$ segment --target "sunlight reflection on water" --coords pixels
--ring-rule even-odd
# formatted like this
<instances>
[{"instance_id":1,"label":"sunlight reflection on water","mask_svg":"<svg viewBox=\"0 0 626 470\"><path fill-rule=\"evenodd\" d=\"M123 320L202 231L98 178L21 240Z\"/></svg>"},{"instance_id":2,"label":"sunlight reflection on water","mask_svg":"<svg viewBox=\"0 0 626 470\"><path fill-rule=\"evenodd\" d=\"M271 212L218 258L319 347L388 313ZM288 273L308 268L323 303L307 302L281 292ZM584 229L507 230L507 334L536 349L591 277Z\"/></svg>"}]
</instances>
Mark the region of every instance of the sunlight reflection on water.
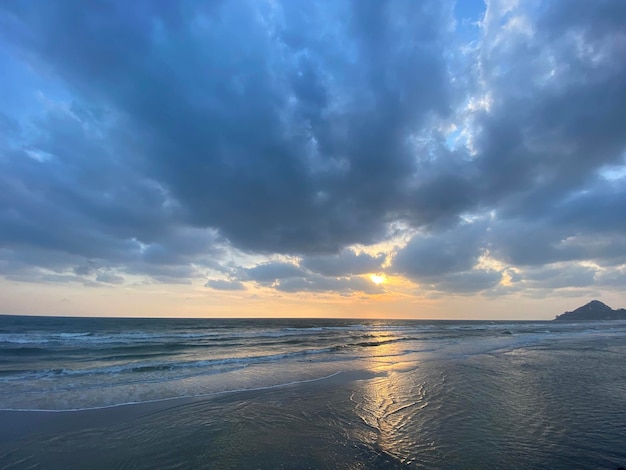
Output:
<instances>
[{"instance_id":1,"label":"sunlight reflection on water","mask_svg":"<svg viewBox=\"0 0 626 470\"><path fill-rule=\"evenodd\" d=\"M403 464L414 464L418 456L421 463L428 462L428 455L436 452L436 444L423 430L427 423L427 408L433 406L432 397L427 395L427 388L436 388L441 385L433 381L433 377L428 377L424 374L428 369L423 367L415 354L411 354L411 361L407 361L408 357L403 357L399 363L396 358L403 355L403 351L397 342L379 345L373 352L370 367L372 371L385 374L379 377L361 382L362 386L352 396L356 414L369 426L377 432L376 446L382 451Z\"/></svg>"}]
</instances>

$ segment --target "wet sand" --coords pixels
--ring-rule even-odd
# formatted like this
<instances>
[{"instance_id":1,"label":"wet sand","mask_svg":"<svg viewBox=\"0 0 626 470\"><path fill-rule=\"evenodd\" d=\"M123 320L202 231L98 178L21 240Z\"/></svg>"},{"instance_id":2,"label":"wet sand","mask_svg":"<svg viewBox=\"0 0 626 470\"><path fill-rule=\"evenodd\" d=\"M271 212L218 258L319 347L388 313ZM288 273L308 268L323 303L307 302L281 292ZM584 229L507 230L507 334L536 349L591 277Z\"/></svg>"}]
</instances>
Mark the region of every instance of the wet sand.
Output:
<instances>
[{"instance_id":1,"label":"wet sand","mask_svg":"<svg viewBox=\"0 0 626 470\"><path fill-rule=\"evenodd\" d=\"M326 452L336 446L337 432L324 421L318 421L316 415L330 403L340 404L347 414L351 405L349 399L356 380L374 376L367 373L345 373L323 380L266 389L217 394L206 397L178 399L92 410L51 412L0 412L0 467L15 468L103 468L253 468L331 468L334 459ZM341 456L342 462L353 457ZM379 457L375 452L368 460Z\"/></svg>"},{"instance_id":2,"label":"wet sand","mask_svg":"<svg viewBox=\"0 0 626 470\"><path fill-rule=\"evenodd\" d=\"M123 405L99 409L71 411L0 411L0 443L8 443L35 436L76 432L84 429L96 427L106 427L125 423L154 413L163 411L174 406L180 406L192 401L194 399L178 399L157 402Z\"/></svg>"}]
</instances>

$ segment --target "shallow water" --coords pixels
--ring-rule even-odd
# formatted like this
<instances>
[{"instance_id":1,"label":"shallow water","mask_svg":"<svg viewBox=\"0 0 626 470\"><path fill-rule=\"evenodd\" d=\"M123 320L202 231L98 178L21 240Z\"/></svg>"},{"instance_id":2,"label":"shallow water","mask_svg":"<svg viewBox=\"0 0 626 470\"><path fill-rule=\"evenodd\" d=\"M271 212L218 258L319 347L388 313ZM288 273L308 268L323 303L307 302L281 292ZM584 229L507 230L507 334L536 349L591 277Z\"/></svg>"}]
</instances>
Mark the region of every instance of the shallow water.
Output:
<instances>
[{"instance_id":1,"label":"shallow water","mask_svg":"<svg viewBox=\"0 0 626 470\"><path fill-rule=\"evenodd\" d=\"M146 405L77 412L4 412L4 443L0 444L0 466L62 468L598 468L626 466L626 323L614 322L577 324L461 322L240 321L134 321L73 324L71 319L60 329L44 322L30 333L23 327L2 325L4 355L0 364L0 404L3 409L73 409L117 405L128 402L165 399L155 408L139 413ZM16 343L46 349L46 353L29 350L24 356L15 352ZM9 428L30 419L35 425L13 434ZM217 368L215 361L240 367ZM179 398L201 396L193 400Z\"/></svg>"}]
</instances>

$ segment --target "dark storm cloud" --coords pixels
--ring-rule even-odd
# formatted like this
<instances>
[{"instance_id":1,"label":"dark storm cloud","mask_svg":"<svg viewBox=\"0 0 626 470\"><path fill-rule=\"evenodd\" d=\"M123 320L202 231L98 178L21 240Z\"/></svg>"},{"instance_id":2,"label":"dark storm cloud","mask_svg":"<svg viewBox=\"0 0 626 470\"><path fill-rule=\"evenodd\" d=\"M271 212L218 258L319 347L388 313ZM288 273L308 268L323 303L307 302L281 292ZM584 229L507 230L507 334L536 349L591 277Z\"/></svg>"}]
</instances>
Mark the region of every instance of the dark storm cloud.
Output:
<instances>
[{"instance_id":1,"label":"dark storm cloud","mask_svg":"<svg viewBox=\"0 0 626 470\"><path fill-rule=\"evenodd\" d=\"M502 280L502 273L494 270L482 270L478 269L476 270L461 272L457 272L438 277L431 285L427 284L427 288L443 292L449 292L461 294L471 294L491 288L497 285Z\"/></svg>"},{"instance_id":2,"label":"dark storm cloud","mask_svg":"<svg viewBox=\"0 0 626 470\"><path fill-rule=\"evenodd\" d=\"M385 261L385 255L381 254L374 256L364 253L356 253L350 249L346 249L335 255L320 255L306 256L301 260L300 265L305 268L316 273L326 276L339 277L349 275L354 275L370 273L380 271L382 263Z\"/></svg>"},{"instance_id":3,"label":"dark storm cloud","mask_svg":"<svg viewBox=\"0 0 626 470\"><path fill-rule=\"evenodd\" d=\"M294 264L285 262L269 262L254 266L254 267L245 269L243 275L246 278L262 284L271 284L281 279L284 279L296 277L306 277L307 273Z\"/></svg>"},{"instance_id":4,"label":"dark storm cloud","mask_svg":"<svg viewBox=\"0 0 626 470\"><path fill-rule=\"evenodd\" d=\"M402 249L397 252L394 258L392 268L399 273L415 280L426 279L457 272L464 272L470 270L476 263L486 247L486 228L484 223L475 222L471 224L467 223L443 233L424 235L417 235Z\"/></svg>"},{"instance_id":5,"label":"dark storm cloud","mask_svg":"<svg viewBox=\"0 0 626 470\"><path fill-rule=\"evenodd\" d=\"M70 110L52 110L30 128L35 134L30 155L22 148L19 153L0 160L0 183L4 190L0 196L0 202L5 209L0 214L3 228L0 239L4 246L31 245L66 251L77 255L123 261L130 255L137 239L148 243L170 226L174 213L166 207L166 199L160 187L143 177L126 164L113 136L106 133L101 137L91 132L85 123L76 119ZM27 136L11 135L16 140Z\"/></svg>"},{"instance_id":6,"label":"dark storm cloud","mask_svg":"<svg viewBox=\"0 0 626 470\"><path fill-rule=\"evenodd\" d=\"M117 267L130 274L147 274L163 281L182 276L189 278L198 272L185 266L191 263L214 268L223 242L214 231L182 226L180 208L160 184L142 174L138 163L129 158L127 145L138 145L132 136L111 128L103 115L99 117L77 106L69 108L57 106L48 109L44 115L28 125L32 136L27 148L12 149L9 143L27 139L26 132L6 134L6 144L0 164L0 183L3 188L0 198L0 244L5 247L5 259L10 260L14 268L21 263L60 272L70 267L79 276L91 275L97 267Z\"/></svg>"},{"instance_id":7,"label":"dark storm cloud","mask_svg":"<svg viewBox=\"0 0 626 470\"><path fill-rule=\"evenodd\" d=\"M146 3L107 2L88 8L79 2L48 2L37 12L18 2L8 2L3 23L8 38L54 71L84 100L97 100L129 117L129 123L146 144L150 163L149 174L161 182L184 207L189 224L215 227L238 247L271 252L305 252L331 251L356 242L370 242L383 236L383 225L395 214L409 177L416 169L406 138L430 116L448 112L447 75L443 52L449 7L436 2L354 3L285 5L277 11L262 3L255 8L229 3L180 5Z\"/></svg>"},{"instance_id":8,"label":"dark storm cloud","mask_svg":"<svg viewBox=\"0 0 626 470\"><path fill-rule=\"evenodd\" d=\"M485 91L490 94L492 105L488 113L478 114L475 144L477 153L476 166L482 179L481 186L485 203L498 206L502 216L516 216L533 219L571 194L584 188L596 177L597 170L608 164L622 162L626 143L626 64L618 58L625 48L623 29L606 15L625 16L626 8L625 2L599 2L592 14L584 20L571 14L571 2L553 2L535 18L530 11L530 25L509 29L490 29L485 38L478 63L486 81ZM524 12L520 6L509 18ZM605 24L606 28L598 28L598 23Z\"/></svg>"},{"instance_id":9,"label":"dark storm cloud","mask_svg":"<svg viewBox=\"0 0 626 470\"><path fill-rule=\"evenodd\" d=\"M73 276L86 282L140 274L165 282L210 277L208 270L223 271L224 254L233 247L249 254L300 256L300 265L271 262L248 268L234 268L232 286L245 279L287 291L347 291L375 288L357 275L382 269L383 256L357 255L349 246L384 241L391 223L400 222L418 233L392 260L392 270L442 292L466 292L490 289L503 273L477 267L478 258L487 253L510 265L522 267L591 260L608 267L626 263L624 178L608 181L601 176L606 167L625 165L626 133L626 2L619 0L591 2L550 1L539 8L525 1L505 12L503 2L490 2L477 37L468 45L470 28L455 36L452 1L221 2L85 2L50 0L33 8L25 2L7 1L0 3L0 53L12 56L10 77L31 77L23 83L49 84L22 108L0 107L0 267L3 273L44 276Z\"/></svg>"},{"instance_id":10,"label":"dark storm cloud","mask_svg":"<svg viewBox=\"0 0 626 470\"><path fill-rule=\"evenodd\" d=\"M525 279L529 287L554 289L566 287L588 287L593 285L595 281L595 277L598 271L594 268L585 266L571 266L564 270L562 266L547 266L542 268L527 270L524 274Z\"/></svg>"},{"instance_id":11,"label":"dark storm cloud","mask_svg":"<svg viewBox=\"0 0 626 470\"><path fill-rule=\"evenodd\" d=\"M477 102L484 100L485 106L468 114L473 155L455 175L471 175L450 185L453 214L468 210L492 209L496 215L479 243L465 224L432 230L429 236L418 235L395 257L394 268L418 281L431 280L436 287L452 292L460 290L452 284L446 288L444 279L449 275L460 276L475 264L481 249L488 248L491 255L516 266L539 265L556 262L593 260L602 264L623 264L626 260L626 246L623 234L625 203L624 179L610 182L600 176L602 170L612 165L623 165L626 147L626 62L616 58L626 53L626 37L623 32L626 2L607 2L593 3L577 2L574 10L589 10L589 15L572 14L572 2L550 2L548 8L533 12L530 4L521 3L503 17L486 17L483 38L476 51L476 68L483 82L472 91ZM556 288L594 282L587 276L566 276L551 285ZM437 201L445 200L433 192Z\"/></svg>"},{"instance_id":12,"label":"dark storm cloud","mask_svg":"<svg viewBox=\"0 0 626 470\"><path fill-rule=\"evenodd\" d=\"M489 221L484 219L467 222L443 232L417 235L403 248L396 253L391 266L392 270L418 283L421 289L464 294L470 294L492 288L500 282L503 276L502 270L486 269L478 266L479 260L491 247Z\"/></svg>"},{"instance_id":13,"label":"dark storm cloud","mask_svg":"<svg viewBox=\"0 0 626 470\"><path fill-rule=\"evenodd\" d=\"M598 178L583 191L569 195L556 202L546 200L543 209L539 210L533 219L519 218L494 225L490 234L493 250L503 260L519 266L540 265L563 261L578 261L591 260L601 265L617 265L626 263L626 227L624 218L619 214L626 213L626 193L624 189L624 179L611 182Z\"/></svg>"}]
</instances>

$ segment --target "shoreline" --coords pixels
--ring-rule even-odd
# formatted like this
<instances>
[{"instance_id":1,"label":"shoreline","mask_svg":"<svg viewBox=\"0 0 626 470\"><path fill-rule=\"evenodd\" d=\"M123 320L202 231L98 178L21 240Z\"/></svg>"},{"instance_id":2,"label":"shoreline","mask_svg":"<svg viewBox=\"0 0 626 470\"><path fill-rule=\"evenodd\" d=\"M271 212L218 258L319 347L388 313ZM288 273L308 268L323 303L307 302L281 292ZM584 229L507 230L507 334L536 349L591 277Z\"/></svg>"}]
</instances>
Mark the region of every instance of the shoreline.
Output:
<instances>
[{"instance_id":1,"label":"shoreline","mask_svg":"<svg viewBox=\"0 0 626 470\"><path fill-rule=\"evenodd\" d=\"M216 391L203 394L191 395L187 396L171 397L149 400L132 402L128 402L99 406L81 408L63 409L0 409L0 413L5 412L22 412L26 413L31 412L61 413L68 412L77 412L103 410L129 406L133 406L147 404L157 404L163 402L182 400L191 400L207 398L220 395L233 393L265 390L318 381L329 379L339 374L345 373L343 371L338 371L329 375L316 378L292 381L273 385L237 389Z\"/></svg>"},{"instance_id":2,"label":"shoreline","mask_svg":"<svg viewBox=\"0 0 626 470\"><path fill-rule=\"evenodd\" d=\"M317 384L332 385L344 385L353 381L370 379L382 375L366 370L337 371L327 376L262 387L222 391L193 396L167 398L149 401L118 404L92 408L59 410L38 410L34 409L14 410L0 410L0 442L6 444L37 435L63 434L91 428L99 428L127 423L155 413L165 412L170 409L220 399L225 399L258 393L304 386L313 387Z\"/></svg>"},{"instance_id":3,"label":"shoreline","mask_svg":"<svg viewBox=\"0 0 626 470\"><path fill-rule=\"evenodd\" d=\"M153 413L163 411L169 408L164 401L116 405L111 407L79 410L0 410L0 422L4 423L0 428L0 442L4 443L15 442L27 437L40 434L45 435L72 432L91 427L103 427L131 421ZM176 406L184 405L190 398L180 398Z\"/></svg>"}]
</instances>

